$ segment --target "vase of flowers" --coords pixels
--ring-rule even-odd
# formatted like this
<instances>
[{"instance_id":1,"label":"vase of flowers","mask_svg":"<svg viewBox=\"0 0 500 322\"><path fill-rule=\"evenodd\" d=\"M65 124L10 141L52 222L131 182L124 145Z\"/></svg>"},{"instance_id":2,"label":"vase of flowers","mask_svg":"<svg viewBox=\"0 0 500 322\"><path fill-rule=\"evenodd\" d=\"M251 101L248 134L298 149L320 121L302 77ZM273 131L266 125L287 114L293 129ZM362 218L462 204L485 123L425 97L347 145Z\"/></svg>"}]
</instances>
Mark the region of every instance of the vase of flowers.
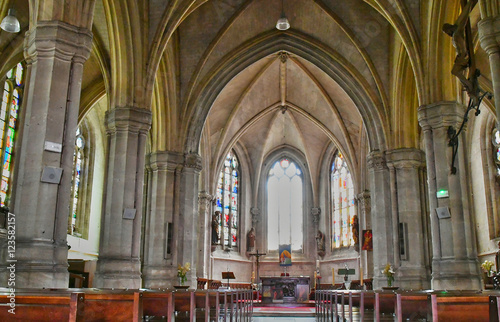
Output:
<instances>
[{"instance_id":1,"label":"vase of flowers","mask_svg":"<svg viewBox=\"0 0 500 322\"><path fill-rule=\"evenodd\" d=\"M482 268L485 272L487 277L491 277L493 274L492 268L494 264L492 261L485 260L481 265Z\"/></svg>"},{"instance_id":2,"label":"vase of flowers","mask_svg":"<svg viewBox=\"0 0 500 322\"><path fill-rule=\"evenodd\" d=\"M387 283L388 287L392 287L392 284L394 280L394 271L392 265L389 263L387 263L383 271L382 272L387 278Z\"/></svg>"},{"instance_id":3,"label":"vase of flowers","mask_svg":"<svg viewBox=\"0 0 500 322\"><path fill-rule=\"evenodd\" d=\"M186 273L190 271L190 263L188 262L186 262L183 267L180 263L178 266L178 268L177 277L179 278L179 282L180 286L185 286L185 282L187 281Z\"/></svg>"}]
</instances>

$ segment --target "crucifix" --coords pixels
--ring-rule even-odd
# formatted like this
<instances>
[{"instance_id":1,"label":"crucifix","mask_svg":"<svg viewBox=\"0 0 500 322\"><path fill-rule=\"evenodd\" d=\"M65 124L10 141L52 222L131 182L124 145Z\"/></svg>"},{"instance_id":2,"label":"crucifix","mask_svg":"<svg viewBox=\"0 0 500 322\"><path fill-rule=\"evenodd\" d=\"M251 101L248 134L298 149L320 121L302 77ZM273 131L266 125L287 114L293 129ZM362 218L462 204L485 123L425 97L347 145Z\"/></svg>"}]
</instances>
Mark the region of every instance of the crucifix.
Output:
<instances>
[{"instance_id":1,"label":"crucifix","mask_svg":"<svg viewBox=\"0 0 500 322\"><path fill-rule=\"evenodd\" d=\"M259 253L258 249L256 252L257 253L252 253L248 254L251 256L255 256L256 258L257 277L257 285L259 281L260 280L259 269L259 258L262 256L268 255L265 253Z\"/></svg>"},{"instance_id":2,"label":"crucifix","mask_svg":"<svg viewBox=\"0 0 500 322\"><path fill-rule=\"evenodd\" d=\"M451 174L456 174L455 162L458 150L459 136L468 120L468 115L471 110L476 110L475 115L478 116L480 112L479 108L484 97L492 98L491 93L482 90L479 85L478 79L482 73L476 68L469 16L475 5L477 4L478 0L461 0L462 11L454 24L445 23L442 28L444 32L452 38L452 42L457 54L454 63L452 70L452 74L458 78L469 97L469 103L461 125L458 130L451 126L448 129L448 135L449 141L448 146L452 147L452 155Z\"/></svg>"}]
</instances>

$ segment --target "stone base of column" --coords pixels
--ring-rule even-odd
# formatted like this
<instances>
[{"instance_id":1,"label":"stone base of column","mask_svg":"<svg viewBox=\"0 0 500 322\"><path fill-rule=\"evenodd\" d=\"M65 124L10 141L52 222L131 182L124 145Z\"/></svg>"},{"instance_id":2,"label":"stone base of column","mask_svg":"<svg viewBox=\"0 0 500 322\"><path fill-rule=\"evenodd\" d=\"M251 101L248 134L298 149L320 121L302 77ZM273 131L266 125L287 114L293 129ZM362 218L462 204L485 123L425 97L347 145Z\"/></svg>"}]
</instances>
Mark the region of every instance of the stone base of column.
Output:
<instances>
[{"instance_id":1,"label":"stone base of column","mask_svg":"<svg viewBox=\"0 0 500 322\"><path fill-rule=\"evenodd\" d=\"M143 268L143 282L144 288L170 288L174 285L178 285L177 268L172 266L171 268L163 266L148 266Z\"/></svg>"},{"instance_id":2,"label":"stone base of column","mask_svg":"<svg viewBox=\"0 0 500 322\"><path fill-rule=\"evenodd\" d=\"M93 287L100 288L137 289L142 287L141 266L139 259L127 259L105 258L100 257L97 263L96 273L94 278Z\"/></svg>"},{"instance_id":3,"label":"stone base of column","mask_svg":"<svg viewBox=\"0 0 500 322\"><path fill-rule=\"evenodd\" d=\"M68 250L67 245L55 244L51 241L47 240L29 241L21 241L17 240L15 252L9 253L5 244L2 248L2 264L0 268L0 285L5 286L14 286L17 288L67 288L69 285L69 278L67 258ZM10 260L16 260L11 262Z\"/></svg>"},{"instance_id":4,"label":"stone base of column","mask_svg":"<svg viewBox=\"0 0 500 322\"><path fill-rule=\"evenodd\" d=\"M482 289L482 282L478 262L475 260L439 259L441 260L433 260L432 289L437 290L478 290Z\"/></svg>"},{"instance_id":5,"label":"stone base of column","mask_svg":"<svg viewBox=\"0 0 500 322\"><path fill-rule=\"evenodd\" d=\"M425 268L421 267L400 267L397 271L397 275L395 279L395 285L403 289L411 289L415 290L428 289L430 288L431 284L429 273Z\"/></svg>"}]
</instances>

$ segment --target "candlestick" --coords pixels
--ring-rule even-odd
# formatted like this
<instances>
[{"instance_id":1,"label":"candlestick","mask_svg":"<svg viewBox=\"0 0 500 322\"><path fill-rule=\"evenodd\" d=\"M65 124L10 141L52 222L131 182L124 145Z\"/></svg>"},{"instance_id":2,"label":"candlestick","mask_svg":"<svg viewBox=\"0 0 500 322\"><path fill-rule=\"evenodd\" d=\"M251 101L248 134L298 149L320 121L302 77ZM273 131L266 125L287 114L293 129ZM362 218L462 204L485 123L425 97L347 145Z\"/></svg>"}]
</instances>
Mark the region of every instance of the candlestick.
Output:
<instances>
[{"instance_id":1,"label":"candlestick","mask_svg":"<svg viewBox=\"0 0 500 322\"><path fill-rule=\"evenodd\" d=\"M359 271L360 273L360 285L363 286L363 270L361 266L360 267Z\"/></svg>"}]
</instances>

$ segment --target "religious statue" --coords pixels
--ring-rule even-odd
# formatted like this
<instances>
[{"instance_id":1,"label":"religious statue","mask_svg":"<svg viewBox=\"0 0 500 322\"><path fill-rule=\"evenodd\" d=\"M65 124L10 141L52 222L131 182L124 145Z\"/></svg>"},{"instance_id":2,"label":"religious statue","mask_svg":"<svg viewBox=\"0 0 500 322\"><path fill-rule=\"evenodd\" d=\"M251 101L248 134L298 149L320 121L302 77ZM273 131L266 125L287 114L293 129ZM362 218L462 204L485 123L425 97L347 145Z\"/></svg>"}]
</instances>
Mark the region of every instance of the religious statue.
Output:
<instances>
[{"instance_id":1,"label":"religious statue","mask_svg":"<svg viewBox=\"0 0 500 322\"><path fill-rule=\"evenodd\" d=\"M218 220L220 216L220 211L216 211L215 214L212 215L212 238L211 236L212 245L214 245L218 244L219 240L219 222Z\"/></svg>"},{"instance_id":2,"label":"religious statue","mask_svg":"<svg viewBox=\"0 0 500 322\"><path fill-rule=\"evenodd\" d=\"M320 255L322 258L325 254L325 236L319 229L316 236L317 245L317 249L318 255Z\"/></svg>"},{"instance_id":3,"label":"religious statue","mask_svg":"<svg viewBox=\"0 0 500 322\"><path fill-rule=\"evenodd\" d=\"M254 249L255 245L255 240L256 236L255 233L255 229L252 227L248 233L247 236L247 251L251 251Z\"/></svg>"},{"instance_id":4,"label":"religious statue","mask_svg":"<svg viewBox=\"0 0 500 322\"><path fill-rule=\"evenodd\" d=\"M358 216L356 215L354 215L353 219L352 232L352 236L355 246L358 246L359 242L359 223Z\"/></svg>"},{"instance_id":5,"label":"religious statue","mask_svg":"<svg viewBox=\"0 0 500 322\"><path fill-rule=\"evenodd\" d=\"M453 45L456 49L457 56L456 56L452 70L452 74L458 78L471 98L474 96L479 96L478 88L477 85L475 86L473 78L477 78L479 74L475 72L471 76L472 80L467 78L465 74L466 69L470 66L470 56L466 38L466 27L470 13L476 4L478 0L470 0L466 4L457 20L453 25L448 23L444 24L442 30L452 38Z\"/></svg>"}]
</instances>

